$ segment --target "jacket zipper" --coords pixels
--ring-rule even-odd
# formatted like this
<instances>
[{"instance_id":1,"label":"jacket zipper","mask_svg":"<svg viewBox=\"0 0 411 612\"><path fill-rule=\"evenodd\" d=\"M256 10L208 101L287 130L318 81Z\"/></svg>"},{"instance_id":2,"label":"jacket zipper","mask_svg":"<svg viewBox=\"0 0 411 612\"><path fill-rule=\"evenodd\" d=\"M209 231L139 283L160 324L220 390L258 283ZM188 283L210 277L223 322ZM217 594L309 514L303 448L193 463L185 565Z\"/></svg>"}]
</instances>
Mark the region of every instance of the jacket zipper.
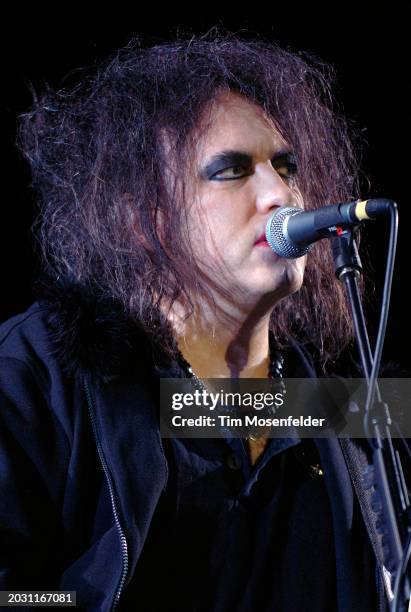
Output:
<instances>
[{"instance_id":1,"label":"jacket zipper","mask_svg":"<svg viewBox=\"0 0 411 612\"><path fill-rule=\"evenodd\" d=\"M86 379L84 379L84 386L87 400L88 408L95 440L99 457L105 476L108 487L112 510L120 542L122 558L122 570L120 579L112 605L111 612L115 612L120 600L127 576L129 563L128 558L128 550L127 541L120 521L117 507L116 496L112 479L107 463L101 443L98 436L93 401L90 388Z\"/></svg>"}]
</instances>

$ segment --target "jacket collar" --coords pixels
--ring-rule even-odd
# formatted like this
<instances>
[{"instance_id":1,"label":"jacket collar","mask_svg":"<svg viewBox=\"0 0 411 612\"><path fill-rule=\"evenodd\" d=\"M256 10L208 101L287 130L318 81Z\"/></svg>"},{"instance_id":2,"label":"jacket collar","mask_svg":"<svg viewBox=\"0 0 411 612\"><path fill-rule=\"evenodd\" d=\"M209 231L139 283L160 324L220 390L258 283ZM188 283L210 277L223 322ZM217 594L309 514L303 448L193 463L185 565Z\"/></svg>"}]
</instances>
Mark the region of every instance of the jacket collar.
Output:
<instances>
[{"instance_id":1,"label":"jacket collar","mask_svg":"<svg viewBox=\"0 0 411 612\"><path fill-rule=\"evenodd\" d=\"M98 287L84 285L60 280L54 284L42 282L38 284L39 303L47 307L49 325L54 354L66 373L73 376L78 370L86 370L105 383L120 376L130 376L137 371L152 372L154 365L165 370L178 368L175 356L179 352L174 342L174 353L163 351L160 340L168 333L167 339L172 342L171 333L166 326L160 325L160 319L153 322L152 330L147 330L140 322L127 315L121 303L117 300L104 296Z\"/></svg>"}]
</instances>

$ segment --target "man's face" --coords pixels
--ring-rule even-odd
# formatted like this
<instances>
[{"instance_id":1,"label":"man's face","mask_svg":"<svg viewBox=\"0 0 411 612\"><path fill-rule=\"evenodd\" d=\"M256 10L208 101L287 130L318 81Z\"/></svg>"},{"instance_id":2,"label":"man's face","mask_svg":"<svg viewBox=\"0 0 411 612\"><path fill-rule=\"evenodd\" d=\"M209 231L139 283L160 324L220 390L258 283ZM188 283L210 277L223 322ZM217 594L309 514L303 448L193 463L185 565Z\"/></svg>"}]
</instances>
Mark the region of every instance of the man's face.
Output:
<instances>
[{"instance_id":1,"label":"man's face","mask_svg":"<svg viewBox=\"0 0 411 612\"><path fill-rule=\"evenodd\" d=\"M305 264L305 258L289 260L278 257L263 239L268 218L280 206L303 206L301 194L296 186L295 171L295 161L290 148L267 119L262 109L236 94L228 93L213 107L210 123L211 127L199 141L196 159L194 166L193 195L188 210L188 220L193 248L198 261L214 267L216 279L227 289L233 291L233 300L238 299L244 300L244 305L257 303L261 298L271 296L274 303L283 297L299 289L302 283ZM223 261L224 278L218 271L221 267Z\"/></svg>"}]
</instances>

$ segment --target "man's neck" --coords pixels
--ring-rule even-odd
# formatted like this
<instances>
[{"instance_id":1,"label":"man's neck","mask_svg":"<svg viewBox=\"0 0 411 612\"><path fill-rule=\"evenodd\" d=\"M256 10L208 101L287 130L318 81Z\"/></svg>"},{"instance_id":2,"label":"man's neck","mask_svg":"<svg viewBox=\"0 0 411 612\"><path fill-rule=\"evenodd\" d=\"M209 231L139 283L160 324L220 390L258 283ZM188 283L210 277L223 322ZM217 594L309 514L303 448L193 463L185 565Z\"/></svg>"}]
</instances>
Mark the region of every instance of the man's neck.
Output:
<instances>
[{"instance_id":1,"label":"man's neck","mask_svg":"<svg viewBox=\"0 0 411 612\"><path fill-rule=\"evenodd\" d=\"M263 378L267 377L270 361L268 317L252 327L241 326L236 329L232 329L214 326L213 331L208 333L203 327L193 324L187 327L184 334L177 337L178 346L183 356L190 365L197 376L201 378Z\"/></svg>"}]
</instances>

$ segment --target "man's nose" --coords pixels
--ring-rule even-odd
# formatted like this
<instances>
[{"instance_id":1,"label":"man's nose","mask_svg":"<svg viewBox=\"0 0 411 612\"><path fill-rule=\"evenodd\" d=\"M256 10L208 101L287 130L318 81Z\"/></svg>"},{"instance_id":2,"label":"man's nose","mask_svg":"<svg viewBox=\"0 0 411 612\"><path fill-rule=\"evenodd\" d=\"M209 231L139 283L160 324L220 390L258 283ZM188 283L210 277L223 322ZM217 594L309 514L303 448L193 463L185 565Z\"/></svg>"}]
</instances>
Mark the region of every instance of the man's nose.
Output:
<instances>
[{"instance_id":1,"label":"man's nose","mask_svg":"<svg viewBox=\"0 0 411 612\"><path fill-rule=\"evenodd\" d=\"M269 165L263 164L256 171L256 206L258 211L262 213L268 213L280 206L296 206L296 196L284 178L278 173L276 169Z\"/></svg>"}]
</instances>

